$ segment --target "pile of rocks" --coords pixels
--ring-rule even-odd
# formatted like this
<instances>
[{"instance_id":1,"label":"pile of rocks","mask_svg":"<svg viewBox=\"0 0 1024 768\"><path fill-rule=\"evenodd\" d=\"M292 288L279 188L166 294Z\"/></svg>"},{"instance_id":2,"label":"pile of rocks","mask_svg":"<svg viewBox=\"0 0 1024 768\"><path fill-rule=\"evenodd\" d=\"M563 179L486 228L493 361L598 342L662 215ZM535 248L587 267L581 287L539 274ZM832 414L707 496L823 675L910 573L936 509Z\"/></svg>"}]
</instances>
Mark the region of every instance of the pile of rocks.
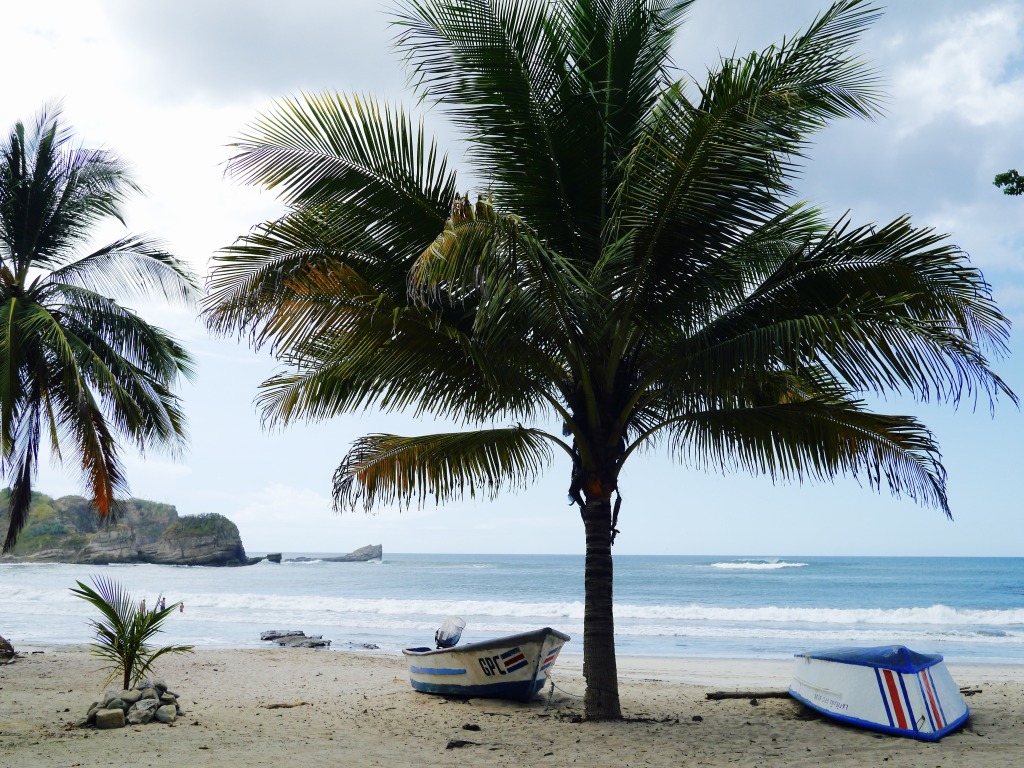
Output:
<instances>
[{"instance_id":1,"label":"pile of rocks","mask_svg":"<svg viewBox=\"0 0 1024 768\"><path fill-rule=\"evenodd\" d=\"M12 645L4 638L0 635L0 661L12 660L17 655Z\"/></svg>"},{"instance_id":2,"label":"pile of rocks","mask_svg":"<svg viewBox=\"0 0 1024 768\"><path fill-rule=\"evenodd\" d=\"M161 680L141 680L132 690L107 691L102 700L92 703L85 718L77 723L78 727L94 726L98 729L109 729L152 722L173 723L182 710L178 700L178 695L168 690L165 682Z\"/></svg>"},{"instance_id":3,"label":"pile of rocks","mask_svg":"<svg viewBox=\"0 0 1024 768\"><path fill-rule=\"evenodd\" d=\"M260 637L261 641L271 641L281 646L287 647L314 648L326 647L331 644L331 640L323 640L322 635L306 636L303 631L295 630L269 630L261 633Z\"/></svg>"}]
</instances>

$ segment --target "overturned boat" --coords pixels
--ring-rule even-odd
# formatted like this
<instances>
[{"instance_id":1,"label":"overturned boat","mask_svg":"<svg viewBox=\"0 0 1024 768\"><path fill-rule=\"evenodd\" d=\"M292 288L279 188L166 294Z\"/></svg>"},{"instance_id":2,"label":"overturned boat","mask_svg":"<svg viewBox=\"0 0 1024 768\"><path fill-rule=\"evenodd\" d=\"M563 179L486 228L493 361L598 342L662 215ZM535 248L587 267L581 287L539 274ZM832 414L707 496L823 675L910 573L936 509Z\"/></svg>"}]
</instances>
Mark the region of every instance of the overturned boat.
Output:
<instances>
[{"instance_id":1,"label":"overturned boat","mask_svg":"<svg viewBox=\"0 0 1024 768\"><path fill-rule=\"evenodd\" d=\"M407 648L403 652L406 659L411 685L417 691L452 696L494 698L528 701L540 691L565 642L570 640L570 636L548 627L537 630L454 647L432 649L428 647Z\"/></svg>"},{"instance_id":2,"label":"overturned boat","mask_svg":"<svg viewBox=\"0 0 1024 768\"><path fill-rule=\"evenodd\" d=\"M868 648L842 648L797 654L792 684L788 693L804 704L838 721L882 732L935 742L962 725L968 718L969 710L963 697L944 664L942 655L915 652L903 646L896 645Z\"/></svg>"}]
</instances>

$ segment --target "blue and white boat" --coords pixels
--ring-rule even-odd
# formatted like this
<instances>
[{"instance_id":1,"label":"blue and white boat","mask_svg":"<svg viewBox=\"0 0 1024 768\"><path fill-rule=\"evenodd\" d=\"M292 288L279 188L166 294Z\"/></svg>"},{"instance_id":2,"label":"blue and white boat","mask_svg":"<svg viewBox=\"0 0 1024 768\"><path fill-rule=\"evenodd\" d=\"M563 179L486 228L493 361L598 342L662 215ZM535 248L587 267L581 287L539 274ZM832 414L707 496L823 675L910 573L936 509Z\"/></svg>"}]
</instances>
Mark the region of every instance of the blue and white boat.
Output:
<instances>
[{"instance_id":1,"label":"blue and white boat","mask_svg":"<svg viewBox=\"0 0 1024 768\"><path fill-rule=\"evenodd\" d=\"M797 654L793 678L789 693L804 704L838 721L882 732L935 742L962 725L970 715L967 704L944 664L942 655L914 652L903 645L866 648L842 648Z\"/></svg>"},{"instance_id":2,"label":"blue and white boat","mask_svg":"<svg viewBox=\"0 0 1024 768\"><path fill-rule=\"evenodd\" d=\"M569 636L549 627L455 647L434 649L426 647L408 648L403 651L407 663L411 685L416 691L453 696L509 699L528 701L542 689L548 674Z\"/></svg>"}]
</instances>

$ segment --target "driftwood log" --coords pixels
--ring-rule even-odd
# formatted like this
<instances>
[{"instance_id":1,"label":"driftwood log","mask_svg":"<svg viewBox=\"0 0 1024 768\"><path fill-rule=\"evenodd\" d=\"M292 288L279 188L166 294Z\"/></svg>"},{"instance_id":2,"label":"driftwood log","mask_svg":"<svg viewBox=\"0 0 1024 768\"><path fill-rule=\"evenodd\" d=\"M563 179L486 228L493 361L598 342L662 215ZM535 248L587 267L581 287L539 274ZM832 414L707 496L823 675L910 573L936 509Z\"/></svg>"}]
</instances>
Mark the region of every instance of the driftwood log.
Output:
<instances>
[{"instance_id":1,"label":"driftwood log","mask_svg":"<svg viewBox=\"0 0 1024 768\"><path fill-rule=\"evenodd\" d=\"M790 698L789 691L741 691L729 692L719 691L717 692L708 692L705 697L710 700L735 699L753 699L776 698Z\"/></svg>"},{"instance_id":2,"label":"driftwood log","mask_svg":"<svg viewBox=\"0 0 1024 768\"><path fill-rule=\"evenodd\" d=\"M791 694L787 691L735 691L731 692L722 691L708 692L705 699L713 700L734 699L754 699L777 698L789 698ZM971 696L982 692L981 689L960 688L960 693L964 696Z\"/></svg>"}]
</instances>

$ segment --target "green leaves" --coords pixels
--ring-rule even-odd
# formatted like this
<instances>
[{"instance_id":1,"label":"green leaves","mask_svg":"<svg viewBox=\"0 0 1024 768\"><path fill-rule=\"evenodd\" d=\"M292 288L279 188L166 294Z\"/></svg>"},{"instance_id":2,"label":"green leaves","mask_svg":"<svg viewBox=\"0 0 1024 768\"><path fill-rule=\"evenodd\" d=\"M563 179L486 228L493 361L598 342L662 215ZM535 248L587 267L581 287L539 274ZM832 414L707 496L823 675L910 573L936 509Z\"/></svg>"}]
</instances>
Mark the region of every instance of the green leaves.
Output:
<instances>
[{"instance_id":1,"label":"green leaves","mask_svg":"<svg viewBox=\"0 0 1024 768\"><path fill-rule=\"evenodd\" d=\"M281 189L292 210L279 221L267 223L223 252L210 276L205 312L209 327L216 332L251 331L257 344L283 342L290 350L300 343L273 308L297 302L306 311L317 302L316 275L330 273L336 281L342 274L336 265L346 263L350 282L349 299L372 302L383 296L393 303L404 299L406 269L442 227L455 193L455 179L436 147L404 113L368 99L324 95L284 100L260 119L240 138L228 172L244 181Z\"/></svg>"},{"instance_id":2,"label":"green leaves","mask_svg":"<svg viewBox=\"0 0 1024 768\"><path fill-rule=\"evenodd\" d=\"M694 467L722 471L740 471L767 476L776 481L827 481L840 476L851 476L874 490L885 490L937 508L951 518L946 489L946 473L941 464L941 454L933 434L913 417L880 415L867 412L859 401L822 395L800 400L790 393L788 401L739 403L703 412L690 411L664 425L669 448L678 459Z\"/></svg>"},{"instance_id":3,"label":"green leaves","mask_svg":"<svg viewBox=\"0 0 1024 768\"><path fill-rule=\"evenodd\" d=\"M474 497L479 494L493 498L505 487L526 487L551 460L550 436L539 430L520 427L409 437L379 434L366 436L357 441L334 474L334 493L337 509L352 509L360 505L368 510L376 504L396 502L407 506L414 500L421 504L431 497L440 503L467 495Z\"/></svg>"},{"instance_id":4,"label":"green leaves","mask_svg":"<svg viewBox=\"0 0 1024 768\"><path fill-rule=\"evenodd\" d=\"M0 259L14 265L12 269L22 281L29 265L51 269L72 259L78 246L88 238L97 224L109 218L121 219L121 206L128 196L141 190L131 179L124 162L108 151L84 149L73 145L73 133L61 121L60 105L51 105L42 110L30 134L19 121L0 145Z\"/></svg>"},{"instance_id":5,"label":"green leaves","mask_svg":"<svg viewBox=\"0 0 1024 768\"><path fill-rule=\"evenodd\" d=\"M161 630L164 622L178 607L177 603L163 609L158 609L159 597L154 605L154 610L147 612L120 583L102 576L92 576L93 588L80 581L70 590L74 596L84 599L100 612L101 618L89 621L95 632L96 641L90 645L93 655L108 663L100 669L111 671L104 685L121 676L123 689L128 689L151 671L156 660L167 654L192 652L192 645L150 646L151 642Z\"/></svg>"},{"instance_id":6,"label":"green leaves","mask_svg":"<svg viewBox=\"0 0 1024 768\"><path fill-rule=\"evenodd\" d=\"M1014 169L996 175L993 180L994 185L1003 189L1004 194L1012 196L1018 196L1024 194L1024 178Z\"/></svg>"}]
</instances>

